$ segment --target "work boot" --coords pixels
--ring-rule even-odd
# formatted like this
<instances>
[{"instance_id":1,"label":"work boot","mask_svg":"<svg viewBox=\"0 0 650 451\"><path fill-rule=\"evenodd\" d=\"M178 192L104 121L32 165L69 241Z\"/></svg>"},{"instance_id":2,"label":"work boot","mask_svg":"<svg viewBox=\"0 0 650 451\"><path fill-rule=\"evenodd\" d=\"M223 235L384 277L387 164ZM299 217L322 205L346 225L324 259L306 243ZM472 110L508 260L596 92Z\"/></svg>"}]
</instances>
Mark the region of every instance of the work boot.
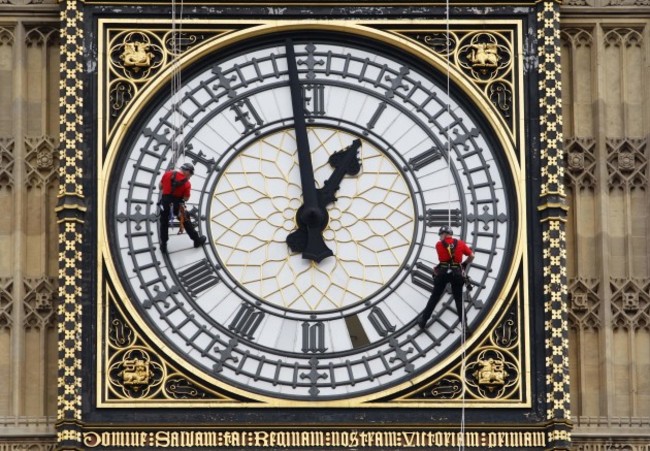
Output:
<instances>
[{"instance_id":1,"label":"work boot","mask_svg":"<svg viewBox=\"0 0 650 451\"><path fill-rule=\"evenodd\" d=\"M207 237L205 236L201 236L195 240L194 241L194 247L196 248L200 247L206 243L207 239Z\"/></svg>"},{"instance_id":2,"label":"work boot","mask_svg":"<svg viewBox=\"0 0 650 451\"><path fill-rule=\"evenodd\" d=\"M422 330L426 328L426 324L427 320L425 319L423 315L421 315L418 319L418 324Z\"/></svg>"}]
</instances>

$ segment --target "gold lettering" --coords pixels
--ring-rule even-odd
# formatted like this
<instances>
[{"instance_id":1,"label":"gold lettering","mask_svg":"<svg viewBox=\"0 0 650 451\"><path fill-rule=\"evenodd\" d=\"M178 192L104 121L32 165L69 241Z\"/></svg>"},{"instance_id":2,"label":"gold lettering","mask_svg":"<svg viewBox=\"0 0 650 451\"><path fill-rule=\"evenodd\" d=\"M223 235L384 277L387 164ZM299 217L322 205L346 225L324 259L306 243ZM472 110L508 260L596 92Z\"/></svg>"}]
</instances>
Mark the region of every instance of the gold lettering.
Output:
<instances>
[{"instance_id":1,"label":"gold lettering","mask_svg":"<svg viewBox=\"0 0 650 451\"><path fill-rule=\"evenodd\" d=\"M349 437L348 432L344 431L341 434L340 442L341 446L346 447L350 446L349 445Z\"/></svg>"},{"instance_id":2,"label":"gold lettering","mask_svg":"<svg viewBox=\"0 0 650 451\"><path fill-rule=\"evenodd\" d=\"M454 436L456 435L455 433L451 432L444 432L444 441L443 439L444 446L455 446Z\"/></svg>"},{"instance_id":3,"label":"gold lettering","mask_svg":"<svg viewBox=\"0 0 650 451\"><path fill-rule=\"evenodd\" d=\"M254 439L255 441L255 446L264 446L262 447L274 446L273 444L269 445L269 435L267 432L261 431L255 431Z\"/></svg>"},{"instance_id":4,"label":"gold lettering","mask_svg":"<svg viewBox=\"0 0 650 451\"><path fill-rule=\"evenodd\" d=\"M100 446L119 448L157 447L161 448L174 447L183 448L206 447L242 447L287 448L327 447L338 448L377 448L390 447L411 448L424 447L448 448L460 446L474 448L496 448L545 447L547 442L545 432L541 431L504 431L482 432L426 431L351 430L335 431L312 430L292 431L264 431L258 430L236 431L220 431L170 430L148 431L113 430L101 432L85 431L83 435L83 445L88 449Z\"/></svg>"},{"instance_id":5,"label":"gold lettering","mask_svg":"<svg viewBox=\"0 0 650 451\"><path fill-rule=\"evenodd\" d=\"M83 441L85 446L90 447L95 447L99 445L100 443L100 435L94 432L85 432L83 435Z\"/></svg>"},{"instance_id":6,"label":"gold lettering","mask_svg":"<svg viewBox=\"0 0 650 451\"><path fill-rule=\"evenodd\" d=\"M496 447L498 442L497 435L495 432L492 432L488 433L488 446L489 448Z\"/></svg>"},{"instance_id":7,"label":"gold lettering","mask_svg":"<svg viewBox=\"0 0 650 451\"><path fill-rule=\"evenodd\" d=\"M181 445L181 446L186 447L193 447L194 445L194 434L190 431L181 431L180 435Z\"/></svg>"},{"instance_id":8,"label":"gold lettering","mask_svg":"<svg viewBox=\"0 0 650 451\"><path fill-rule=\"evenodd\" d=\"M426 435L427 435L427 443L426 441L427 446L432 446L434 442L434 433L429 431Z\"/></svg>"},{"instance_id":9,"label":"gold lettering","mask_svg":"<svg viewBox=\"0 0 650 451\"><path fill-rule=\"evenodd\" d=\"M480 445L479 433L477 432L466 432L465 435L465 441L464 446L475 447L479 447Z\"/></svg>"},{"instance_id":10,"label":"gold lettering","mask_svg":"<svg viewBox=\"0 0 650 451\"><path fill-rule=\"evenodd\" d=\"M103 432L101 435L101 442L102 446L111 446L111 440L110 433L108 432Z\"/></svg>"},{"instance_id":11,"label":"gold lettering","mask_svg":"<svg viewBox=\"0 0 650 451\"><path fill-rule=\"evenodd\" d=\"M403 432L404 442L405 440L405 446L410 447L414 447L415 445L415 440L416 434L412 432Z\"/></svg>"},{"instance_id":12,"label":"gold lettering","mask_svg":"<svg viewBox=\"0 0 650 451\"><path fill-rule=\"evenodd\" d=\"M369 446L368 443L368 433L365 431L363 431L359 433L360 446L363 447Z\"/></svg>"},{"instance_id":13,"label":"gold lettering","mask_svg":"<svg viewBox=\"0 0 650 451\"><path fill-rule=\"evenodd\" d=\"M157 432L156 433L156 446L159 447L169 447L170 445L169 436L169 432L167 431L159 431Z\"/></svg>"},{"instance_id":14,"label":"gold lettering","mask_svg":"<svg viewBox=\"0 0 650 451\"><path fill-rule=\"evenodd\" d=\"M323 447L324 445L324 435L322 431L311 431L311 442L310 446L317 447Z\"/></svg>"},{"instance_id":15,"label":"gold lettering","mask_svg":"<svg viewBox=\"0 0 650 451\"><path fill-rule=\"evenodd\" d=\"M351 431L350 434L350 446L355 447L357 447L359 444L358 435L357 431Z\"/></svg>"},{"instance_id":16,"label":"gold lettering","mask_svg":"<svg viewBox=\"0 0 650 451\"><path fill-rule=\"evenodd\" d=\"M125 438L124 440L125 433L123 432L119 432L119 431L111 434L111 445L114 446L121 446L121 447L125 446Z\"/></svg>"},{"instance_id":17,"label":"gold lettering","mask_svg":"<svg viewBox=\"0 0 650 451\"><path fill-rule=\"evenodd\" d=\"M529 432L524 432L524 437L522 446L532 446L532 434Z\"/></svg>"}]
</instances>

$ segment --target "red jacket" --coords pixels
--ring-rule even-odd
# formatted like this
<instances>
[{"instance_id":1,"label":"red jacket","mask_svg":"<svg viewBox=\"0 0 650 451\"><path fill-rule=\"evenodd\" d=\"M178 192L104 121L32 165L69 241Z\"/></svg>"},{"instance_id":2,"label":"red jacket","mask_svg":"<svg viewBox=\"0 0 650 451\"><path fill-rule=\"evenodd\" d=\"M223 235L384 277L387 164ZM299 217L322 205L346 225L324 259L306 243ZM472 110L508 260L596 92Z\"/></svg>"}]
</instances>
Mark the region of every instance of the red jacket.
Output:
<instances>
[{"instance_id":1,"label":"red jacket","mask_svg":"<svg viewBox=\"0 0 650 451\"><path fill-rule=\"evenodd\" d=\"M167 195L172 194L176 198L189 199L191 191L191 182L185 178L184 174L180 171L171 171L171 170L164 173L160 183L163 195ZM172 191L172 175L175 174L176 188Z\"/></svg>"},{"instance_id":2,"label":"red jacket","mask_svg":"<svg viewBox=\"0 0 650 451\"><path fill-rule=\"evenodd\" d=\"M440 241L436 242L436 249L440 263L450 263L451 258L450 253L450 247L452 246L454 239L453 237L447 237L444 242ZM453 252L453 263L457 264L462 263L463 255L468 256L472 254L471 248L463 241L459 239L456 239L457 243Z\"/></svg>"}]
</instances>

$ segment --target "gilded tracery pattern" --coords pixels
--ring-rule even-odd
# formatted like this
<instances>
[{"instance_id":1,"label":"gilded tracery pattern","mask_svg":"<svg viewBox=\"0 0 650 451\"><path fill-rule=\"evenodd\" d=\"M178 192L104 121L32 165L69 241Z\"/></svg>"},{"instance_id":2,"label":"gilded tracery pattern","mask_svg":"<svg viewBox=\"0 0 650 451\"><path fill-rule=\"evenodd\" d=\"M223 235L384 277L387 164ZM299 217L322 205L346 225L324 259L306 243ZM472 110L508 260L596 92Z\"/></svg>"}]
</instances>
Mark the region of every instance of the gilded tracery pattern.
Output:
<instances>
[{"instance_id":1,"label":"gilded tracery pattern","mask_svg":"<svg viewBox=\"0 0 650 451\"><path fill-rule=\"evenodd\" d=\"M516 133L517 117L515 93L515 80L514 53L513 44L514 40L512 31L469 31L455 28L449 32L441 30L430 30L418 32L404 32L406 36L421 43L462 73L481 90L493 106L496 112L504 119L512 133Z\"/></svg>"},{"instance_id":2,"label":"gilded tracery pattern","mask_svg":"<svg viewBox=\"0 0 650 451\"><path fill-rule=\"evenodd\" d=\"M225 30L218 30L198 29L186 27L175 30L137 29L119 29L109 30L109 40L108 77L106 111L108 120L108 134L116 124L118 118L139 92L158 74L186 52L209 38L221 33Z\"/></svg>"},{"instance_id":3,"label":"gilded tracery pattern","mask_svg":"<svg viewBox=\"0 0 650 451\"><path fill-rule=\"evenodd\" d=\"M106 401L143 400L176 400L233 401L226 397L206 388L165 360L155 350L151 348L123 313L115 301L113 294L109 291L105 308L105 325L108 341L108 351L105 362L107 385L104 395Z\"/></svg>"},{"instance_id":4,"label":"gilded tracery pattern","mask_svg":"<svg viewBox=\"0 0 650 451\"><path fill-rule=\"evenodd\" d=\"M523 397L524 381L521 373L523 336L521 333L520 296L514 295L487 337L466 350L463 362L457 363L444 374L433 382L404 397L402 401L434 400L443 403L455 402L462 403L476 401L519 399Z\"/></svg>"}]
</instances>

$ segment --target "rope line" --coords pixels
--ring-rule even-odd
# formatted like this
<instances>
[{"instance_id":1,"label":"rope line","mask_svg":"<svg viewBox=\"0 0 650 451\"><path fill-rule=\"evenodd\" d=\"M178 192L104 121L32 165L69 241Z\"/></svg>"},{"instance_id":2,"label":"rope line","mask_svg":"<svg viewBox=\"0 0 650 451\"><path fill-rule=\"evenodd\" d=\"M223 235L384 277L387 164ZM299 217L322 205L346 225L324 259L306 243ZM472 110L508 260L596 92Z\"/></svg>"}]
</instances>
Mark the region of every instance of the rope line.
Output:
<instances>
[{"instance_id":1,"label":"rope line","mask_svg":"<svg viewBox=\"0 0 650 451\"><path fill-rule=\"evenodd\" d=\"M466 287L463 287L463 293L462 297L461 308L459 312L461 331L461 370L460 374L461 384L461 404L460 439L458 443L458 451L465 451L465 445L466 405L466 386L465 375L466 353L466 327L465 302L468 301L469 294ZM451 57L452 50L450 28L450 1L446 0L446 8L445 12L446 26L446 83L447 105L447 115L451 118L451 89L450 85ZM452 227L451 214L451 173L452 169L451 142L450 136L452 131L450 126L447 130L447 155L448 169L447 173L448 211L448 226Z\"/></svg>"},{"instance_id":2,"label":"rope line","mask_svg":"<svg viewBox=\"0 0 650 451\"><path fill-rule=\"evenodd\" d=\"M176 0L172 0L171 5L172 30L171 35L172 65L172 71L170 83L172 115L171 113L171 121L173 126L172 147L172 167L175 167L181 155L185 158L184 130L183 121L180 111L182 80L180 62L182 27L184 8L183 0L180 0L179 17L177 17L177 4Z\"/></svg>"}]
</instances>

